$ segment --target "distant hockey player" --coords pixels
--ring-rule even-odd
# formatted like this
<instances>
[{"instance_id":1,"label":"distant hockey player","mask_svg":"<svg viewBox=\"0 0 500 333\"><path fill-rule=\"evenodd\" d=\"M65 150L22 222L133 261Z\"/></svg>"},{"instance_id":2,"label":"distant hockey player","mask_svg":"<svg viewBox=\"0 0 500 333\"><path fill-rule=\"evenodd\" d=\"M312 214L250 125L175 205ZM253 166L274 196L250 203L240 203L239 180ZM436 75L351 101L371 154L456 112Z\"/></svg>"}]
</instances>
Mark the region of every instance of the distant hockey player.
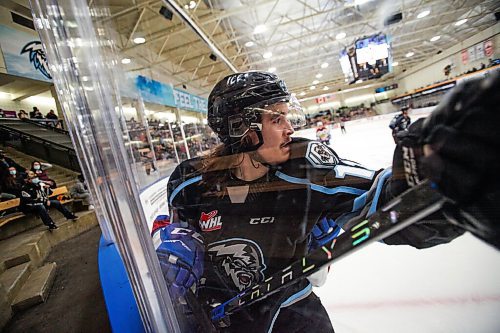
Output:
<instances>
[{"instance_id":1,"label":"distant hockey player","mask_svg":"<svg viewBox=\"0 0 500 333\"><path fill-rule=\"evenodd\" d=\"M408 114L410 108L405 106L401 109L401 113L395 116L391 121L389 125L389 126L392 130L392 135L395 143L397 144L398 142L398 137L397 139L398 133L399 133L403 131L407 131L410 125L411 121L411 120Z\"/></svg>"},{"instance_id":2,"label":"distant hockey player","mask_svg":"<svg viewBox=\"0 0 500 333\"><path fill-rule=\"evenodd\" d=\"M374 171L339 157L330 147L315 141L291 137L295 129L306 123L301 107L288 90L284 82L274 74L263 72L248 72L229 75L216 84L208 98L208 123L223 143L208 155L182 162L171 175L168 186L168 196L171 212L171 219L153 229L153 237L160 264L171 295L175 299L184 296L195 285L197 301L207 310L247 289L315 249L327 243L337 236L341 226L353 216L366 216L429 174L443 192L457 200L472 198L486 210L491 208L489 199L484 202L480 193L498 189L498 176L494 176L495 189L482 178L499 171L498 143L500 120L495 108L467 108L463 114L464 119L495 121L494 131L486 130L485 137L495 139L491 144L477 136L461 135L462 126L482 137L484 128L474 126L468 121L451 121L453 114L443 107L412 131L395 150L393 177L390 169ZM224 323L222 332L333 332L329 317L320 300L312 291L312 285L321 285L320 275L313 275L232 314ZM462 234L465 230L449 223L440 212L431 217L431 221L420 221L384 240L385 244L408 244L418 248L424 248L448 242ZM456 159L447 138L460 139L459 152L463 151L468 157ZM196 320L183 321L186 331L196 331ZM498 79L493 87L488 86L484 89L494 96L499 87ZM485 185L489 185L483 192L461 193ZM468 146L477 149L480 145L480 155L470 153ZM468 181L455 183L455 178L467 177ZM424 165L432 172L428 173L418 168ZM458 213L452 217L456 221L463 221ZM470 156L477 162L471 170ZM402 167L412 163L416 164L414 168ZM481 90L472 89L480 98ZM410 148L413 154L404 154Z\"/></svg>"},{"instance_id":3,"label":"distant hockey player","mask_svg":"<svg viewBox=\"0 0 500 333\"><path fill-rule=\"evenodd\" d=\"M322 143L328 145L330 144L330 141L331 137L329 128L325 126L324 125L322 122L317 122L316 135L317 140Z\"/></svg>"},{"instance_id":4,"label":"distant hockey player","mask_svg":"<svg viewBox=\"0 0 500 333\"><path fill-rule=\"evenodd\" d=\"M346 133L345 124L345 120L343 116L340 121L340 125L341 133L344 134Z\"/></svg>"}]
</instances>

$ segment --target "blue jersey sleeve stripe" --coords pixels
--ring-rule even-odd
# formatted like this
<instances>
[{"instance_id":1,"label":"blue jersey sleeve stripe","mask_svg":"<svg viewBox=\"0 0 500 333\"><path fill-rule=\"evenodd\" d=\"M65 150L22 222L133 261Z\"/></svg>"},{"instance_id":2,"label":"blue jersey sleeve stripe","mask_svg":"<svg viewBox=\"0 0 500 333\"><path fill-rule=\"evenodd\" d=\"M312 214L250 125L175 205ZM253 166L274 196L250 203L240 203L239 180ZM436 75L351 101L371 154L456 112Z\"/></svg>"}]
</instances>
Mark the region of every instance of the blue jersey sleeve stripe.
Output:
<instances>
[{"instance_id":1,"label":"blue jersey sleeve stripe","mask_svg":"<svg viewBox=\"0 0 500 333\"><path fill-rule=\"evenodd\" d=\"M312 190L320 192L331 195L339 193L345 193L355 195L361 195L367 191L350 187L343 186L339 186L334 188L327 188L327 187L311 183L311 181L307 179L299 178L287 175L277 170L276 175L277 177L291 183L298 184L310 185Z\"/></svg>"},{"instance_id":2,"label":"blue jersey sleeve stripe","mask_svg":"<svg viewBox=\"0 0 500 333\"><path fill-rule=\"evenodd\" d=\"M353 211L356 211L362 208L366 204L367 196L368 192L365 192L365 193L355 199L353 203Z\"/></svg>"},{"instance_id":3,"label":"blue jersey sleeve stripe","mask_svg":"<svg viewBox=\"0 0 500 333\"><path fill-rule=\"evenodd\" d=\"M392 174L392 168L387 168L387 169L383 171L378 180L376 191L369 210L367 216L368 217L372 215L376 211L379 198L382 191L382 189L385 183Z\"/></svg>"},{"instance_id":4,"label":"blue jersey sleeve stripe","mask_svg":"<svg viewBox=\"0 0 500 333\"><path fill-rule=\"evenodd\" d=\"M169 202L171 205L175 197L181 190L190 185L201 180L202 178L201 174L200 176L195 177L183 182L179 186L175 188L170 197Z\"/></svg>"}]
</instances>

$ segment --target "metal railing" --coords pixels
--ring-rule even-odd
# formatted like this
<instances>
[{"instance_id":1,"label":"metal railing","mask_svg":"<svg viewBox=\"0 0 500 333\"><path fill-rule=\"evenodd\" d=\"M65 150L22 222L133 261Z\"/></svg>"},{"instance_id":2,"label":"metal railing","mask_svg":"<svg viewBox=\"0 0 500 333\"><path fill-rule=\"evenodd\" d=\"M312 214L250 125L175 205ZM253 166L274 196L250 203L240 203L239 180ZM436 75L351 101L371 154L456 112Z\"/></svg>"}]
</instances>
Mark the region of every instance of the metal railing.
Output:
<instances>
[{"instance_id":1,"label":"metal railing","mask_svg":"<svg viewBox=\"0 0 500 333\"><path fill-rule=\"evenodd\" d=\"M78 172L81 172L80 165L74 149L58 143L47 140L38 136L33 135L20 130L16 129L4 124L0 124L0 143L4 146L10 146L24 153L47 161Z\"/></svg>"}]
</instances>

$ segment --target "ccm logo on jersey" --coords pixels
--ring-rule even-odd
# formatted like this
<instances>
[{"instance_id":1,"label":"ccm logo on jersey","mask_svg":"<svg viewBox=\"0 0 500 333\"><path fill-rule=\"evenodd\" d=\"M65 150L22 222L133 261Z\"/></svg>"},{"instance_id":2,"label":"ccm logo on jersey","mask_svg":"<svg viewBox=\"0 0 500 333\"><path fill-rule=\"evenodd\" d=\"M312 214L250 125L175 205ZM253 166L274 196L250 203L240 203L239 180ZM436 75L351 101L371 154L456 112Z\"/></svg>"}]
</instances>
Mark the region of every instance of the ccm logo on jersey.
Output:
<instances>
[{"instance_id":1,"label":"ccm logo on jersey","mask_svg":"<svg viewBox=\"0 0 500 333\"><path fill-rule=\"evenodd\" d=\"M199 222L200 227L202 231L212 231L221 229L222 225L221 218L221 216L217 216L219 210L215 210L208 213L202 212L201 215Z\"/></svg>"},{"instance_id":2,"label":"ccm logo on jersey","mask_svg":"<svg viewBox=\"0 0 500 333\"><path fill-rule=\"evenodd\" d=\"M250 224L254 225L259 224L270 224L274 223L275 218L273 217L260 217L256 218L251 218L250 220Z\"/></svg>"}]
</instances>

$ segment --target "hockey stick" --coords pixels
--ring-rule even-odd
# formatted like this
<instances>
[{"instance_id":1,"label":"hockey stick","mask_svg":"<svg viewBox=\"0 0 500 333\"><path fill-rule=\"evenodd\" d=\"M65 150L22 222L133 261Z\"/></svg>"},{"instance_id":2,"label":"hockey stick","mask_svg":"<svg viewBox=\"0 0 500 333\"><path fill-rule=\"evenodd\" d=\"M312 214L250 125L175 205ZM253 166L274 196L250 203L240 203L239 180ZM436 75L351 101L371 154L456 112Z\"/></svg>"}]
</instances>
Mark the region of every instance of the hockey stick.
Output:
<instances>
[{"instance_id":1,"label":"hockey stick","mask_svg":"<svg viewBox=\"0 0 500 333\"><path fill-rule=\"evenodd\" d=\"M410 189L391 201L368 218L356 224L328 244L317 249L301 259L294 262L284 269L273 274L261 283L257 284L218 306L213 309L210 316L213 322L217 322L227 316L240 310L244 307L261 300L298 281L367 245L385 238L393 234L441 209L443 205L451 201L444 197L431 187L428 180Z\"/></svg>"}]
</instances>

